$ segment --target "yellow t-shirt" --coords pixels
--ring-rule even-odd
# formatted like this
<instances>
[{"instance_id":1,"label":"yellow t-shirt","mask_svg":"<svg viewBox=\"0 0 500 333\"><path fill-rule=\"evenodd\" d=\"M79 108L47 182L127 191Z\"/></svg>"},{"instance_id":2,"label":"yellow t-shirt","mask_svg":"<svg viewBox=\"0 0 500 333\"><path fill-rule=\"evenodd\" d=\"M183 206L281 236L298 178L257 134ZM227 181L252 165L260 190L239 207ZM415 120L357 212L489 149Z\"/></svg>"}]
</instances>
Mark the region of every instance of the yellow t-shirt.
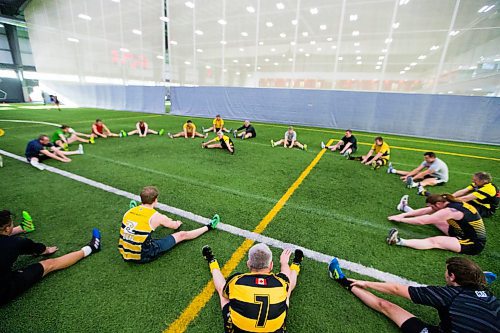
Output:
<instances>
[{"instance_id":1,"label":"yellow t-shirt","mask_svg":"<svg viewBox=\"0 0 500 333\"><path fill-rule=\"evenodd\" d=\"M372 145L371 149L374 150L375 154L381 153L382 154L381 158L388 160L390 159L390 148L388 144L384 142L381 146L379 146L375 144Z\"/></svg>"},{"instance_id":2,"label":"yellow t-shirt","mask_svg":"<svg viewBox=\"0 0 500 333\"><path fill-rule=\"evenodd\" d=\"M216 128L222 129L224 125L224 122L222 118L219 119L215 118L214 118L213 122L213 126Z\"/></svg>"},{"instance_id":3,"label":"yellow t-shirt","mask_svg":"<svg viewBox=\"0 0 500 333\"><path fill-rule=\"evenodd\" d=\"M195 127L194 123L186 123L183 125L183 129L187 131L187 133L192 133L196 131L196 125Z\"/></svg>"}]
</instances>

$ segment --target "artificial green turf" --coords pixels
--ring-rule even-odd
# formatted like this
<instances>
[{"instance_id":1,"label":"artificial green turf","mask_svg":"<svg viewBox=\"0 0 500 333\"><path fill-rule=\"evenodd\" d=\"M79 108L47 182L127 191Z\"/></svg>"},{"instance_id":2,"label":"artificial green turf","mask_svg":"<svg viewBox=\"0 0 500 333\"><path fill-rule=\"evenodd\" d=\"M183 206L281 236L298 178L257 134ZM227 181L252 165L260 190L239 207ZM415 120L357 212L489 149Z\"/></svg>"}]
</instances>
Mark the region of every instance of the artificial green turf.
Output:
<instances>
[{"instance_id":1,"label":"artificial green turf","mask_svg":"<svg viewBox=\"0 0 500 333\"><path fill-rule=\"evenodd\" d=\"M203 244L210 243L223 264L243 240L219 231L182 245L149 265L130 265L122 261L117 250L119 224L129 200L47 172L41 172L27 165L4 157L1 198L5 208L18 212L27 208L38 223L36 231L27 237L59 246L61 254L78 249L89 240L91 227L98 226L103 230L103 251L64 271L53 274L12 303L0 309L2 320L0 331L10 332L123 331L160 331L175 319L210 279L209 271L198 253ZM299 141L309 144L309 152L294 149L270 148L269 140L282 138L286 125L255 124L258 134L256 139L245 141L235 140L236 154L232 156L220 150L203 150L200 146L202 139L171 139L151 135L146 138L134 137L100 140L94 145L85 145L85 156L74 156L72 163L46 162L51 165L130 192L138 193L143 185L159 186L161 202L208 217L217 211L226 223L250 230L254 228L319 152L319 142L331 138L331 130L297 127ZM443 284L444 260L454 254L443 251L421 251L387 246L384 241L388 229L396 224L386 220L388 215L396 213L395 206L402 194L410 194L410 204L417 206L423 205L423 198L416 196L414 190L407 190L395 175L387 175L384 169L375 171L328 151L265 231L265 235L428 284ZM326 265L306 260L291 302L289 329L293 332L354 332L396 331L395 326L382 316L369 310L351 295L330 281L326 273ZM102 118L112 131L133 129L137 120L144 118L152 129L164 128L170 132L179 132L186 117L152 115L93 109L33 110L4 110L0 109L0 119L19 119L66 123L78 131L87 132L95 118ZM500 176L499 161L438 154L450 166L450 183L433 191L453 191L466 186L475 171L488 171L495 177ZM498 158L499 147L383 135L391 146L404 147ZM51 134L55 128L45 125L0 122L5 134L0 140L0 148L22 156L27 142L42 133ZM500 217L485 220L489 241L482 255L472 257L486 270L500 272ZM189 328L190 332L220 332L222 321L217 298L213 298ZM410 168L422 161L422 153L392 148L392 159L396 167ZM432 227L399 225L402 236L423 237L439 234ZM435 311L398 299L399 304L426 320L438 322ZM358 141L372 143L374 134L358 133ZM193 119L199 128L210 125L211 119ZM24 258L18 261L18 266L32 262L38 258ZM187 229L196 228L197 224L185 220ZM364 154L370 147L361 143L359 151ZM240 122L226 121L228 127L240 126ZM497 282L491 288L497 295L500 290ZM274 249L276 266L280 252ZM31 320L22 315L27 309ZM244 262L237 269L245 271Z\"/></svg>"}]
</instances>

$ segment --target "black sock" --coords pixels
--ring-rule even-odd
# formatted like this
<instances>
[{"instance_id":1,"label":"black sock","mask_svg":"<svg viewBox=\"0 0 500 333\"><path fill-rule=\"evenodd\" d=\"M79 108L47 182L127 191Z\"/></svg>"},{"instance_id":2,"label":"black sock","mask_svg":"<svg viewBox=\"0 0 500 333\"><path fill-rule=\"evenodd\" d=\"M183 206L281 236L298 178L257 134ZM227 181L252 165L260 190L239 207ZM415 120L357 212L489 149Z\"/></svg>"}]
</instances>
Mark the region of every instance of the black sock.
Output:
<instances>
[{"instance_id":1,"label":"black sock","mask_svg":"<svg viewBox=\"0 0 500 333\"><path fill-rule=\"evenodd\" d=\"M352 287L351 286L352 282L350 281L345 277L344 277L340 279L335 280L341 285L341 286L349 290L351 290Z\"/></svg>"}]
</instances>

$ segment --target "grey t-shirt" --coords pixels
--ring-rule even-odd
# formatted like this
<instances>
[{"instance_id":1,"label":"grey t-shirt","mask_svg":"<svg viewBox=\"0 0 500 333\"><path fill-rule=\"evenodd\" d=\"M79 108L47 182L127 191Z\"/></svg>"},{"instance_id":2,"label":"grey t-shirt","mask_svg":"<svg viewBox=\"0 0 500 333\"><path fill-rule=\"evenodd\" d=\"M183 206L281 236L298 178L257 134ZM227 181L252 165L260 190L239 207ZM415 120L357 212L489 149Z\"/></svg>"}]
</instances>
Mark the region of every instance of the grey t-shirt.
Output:
<instances>
[{"instance_id":1,"label":"grey t-shirt","mask_svg":"<svg viewBox=\"0 0 500 333\"><path fill-rule=\"evenodd\" d=\"M291 134L288 130L287 132L286 130L285 135L286 140L291 141L292 141L296 140L297 136L295 131L292 131Z\"/></svg>"},{"instance_id":2,"label":"grey t-shirt","mask_svg":"<svg viewBox=\"0 0 500 333\"><path fill-rule=\"evenodd\" d=\"M445 162L444 162L438 158L437 158L431 163L430 164L425 161L423 161L421 165L432 171L431 176L440 180L443 182L447 182L449 178L448 169L448 168Z\"/></svg>"}]
</instances>

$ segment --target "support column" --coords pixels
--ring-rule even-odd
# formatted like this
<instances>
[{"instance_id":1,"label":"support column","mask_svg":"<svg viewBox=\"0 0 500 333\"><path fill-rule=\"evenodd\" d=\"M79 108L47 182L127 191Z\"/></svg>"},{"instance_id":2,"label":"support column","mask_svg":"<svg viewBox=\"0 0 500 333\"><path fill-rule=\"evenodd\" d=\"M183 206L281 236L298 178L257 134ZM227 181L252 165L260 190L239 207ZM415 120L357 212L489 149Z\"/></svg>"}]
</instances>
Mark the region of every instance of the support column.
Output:
<instances>
[{"instance_id":1,"label":"support column","mask_svg":"<svg viewBox=\"0 0 500 333\"><path fill-rule=\"evenodd\" d=\"M19 78L21 84L24 102L29 102L29 94L28 89L25 83L23 72L23 66L18 37L17 30L16 26L5 24L5 30L9 45L9 47L15 68L17 74Z\"/></svg>"}]
</instances>

